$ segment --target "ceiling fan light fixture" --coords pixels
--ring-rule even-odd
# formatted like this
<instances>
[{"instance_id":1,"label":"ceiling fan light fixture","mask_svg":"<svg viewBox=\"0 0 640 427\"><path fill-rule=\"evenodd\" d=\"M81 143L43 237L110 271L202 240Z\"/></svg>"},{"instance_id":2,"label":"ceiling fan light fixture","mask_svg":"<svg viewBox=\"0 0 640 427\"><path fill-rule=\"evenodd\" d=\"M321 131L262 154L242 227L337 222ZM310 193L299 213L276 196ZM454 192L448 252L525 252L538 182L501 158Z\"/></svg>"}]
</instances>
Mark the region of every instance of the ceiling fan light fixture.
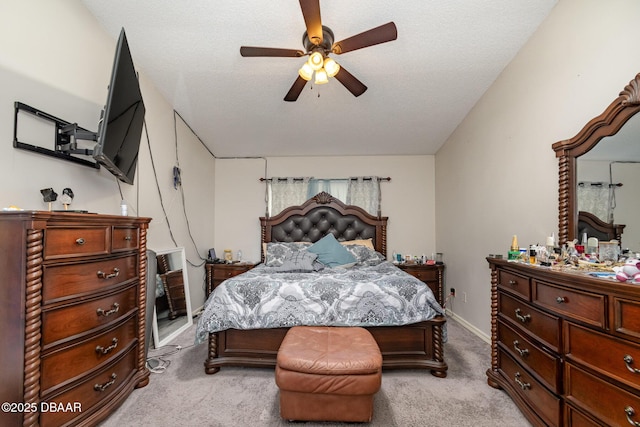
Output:
<instances>
[{"instance_id":1,"label":"ceiling fan light fixture","mask_svg":"<svg viewBox=\"0 0 640 427\"><path fill-rule=\"evenodd\" d=\"M324 84L328 83L328 77L327 73L324 69L320 69L315 72L315 84Z\"/></svg>"},{"instance_id":2,"label":"ceiling fan light fixture","mask_svg":"<svg viewBox=\"0 0 640 427\"><path fill-rule=\"evenodd\" d=\"M311 80L314 71L311 67L306 61L299 70L298 72L299 72L300 77L307 81Z\"/></svg>"},{"instance_id":3,"label":"ceiling fan light fixture","mask_svg":"<svg viewBox=\"0 0 640 427\"><path fill-rule=\"evenodd\" d=\"M324 69L329 77L333 77L337 74L340 69L340 68L339 64L329 57L326 57L324 61Z\"/></svg>"},{"instance_id":4,"label":"ceiling fan light fixture","mask_svg":"<svg viewBox=\"0 0 640 427\"><path fill-rule=\"evenodd\" d=\"M310 56L307 62L311 68L315 71L316 71L320 70L323 66L324 62L324 58L321 52L315 51Z\"/></svg>"}]
</instances>

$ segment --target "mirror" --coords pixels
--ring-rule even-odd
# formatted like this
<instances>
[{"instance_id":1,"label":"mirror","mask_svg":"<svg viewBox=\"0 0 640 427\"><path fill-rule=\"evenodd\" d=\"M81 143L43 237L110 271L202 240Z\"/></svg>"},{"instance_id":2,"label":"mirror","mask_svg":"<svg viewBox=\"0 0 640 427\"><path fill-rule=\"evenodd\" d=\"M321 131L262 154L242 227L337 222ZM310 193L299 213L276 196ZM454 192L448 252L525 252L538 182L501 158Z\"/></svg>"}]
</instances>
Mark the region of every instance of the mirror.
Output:
<instances>
[{"instance_id":1,"label":"mirror","mask_svg":"<svg viewBox=\"0 0 640 427\"><path fill-rule=\"evenodd\" d=\"M640 251L640 221L637 214L640 204L636 183L640 182L640 113L627 121L617 134L603 138L592 150L578 158L577 165L577 177L579 185L578 189L577 208L579 212L590 211L606 222L620 226L620 240L623 248L628 248L635 252Z\"/></svg>"},{"instance_id":2,"label":"mirror","mask_svg":"<svg viewBox=\"0 0 640 427\"><path fill-rule=\"evenodd\" d=\"M153 320L153 336L155 349L165 345L193 324L190 301L185 252L184 248L175 248L156 252L157 270L155 291L156 295Z\"/></svg>"},{"instance_id":3,"label":"mirror","mask_svg":"<svg viewBox=\"0 0 640 427\"><path fill-rule=\"evenodd\" d=\"M614 152L618 144L618 138L621 142L626 131L618 134L623 127L640 109L640 73L624 89L614 101L605 109L603 113L588 122L577 135L568 140L556 142L552 146L559 161L559 215L558 240L560 244L579 238L578 225L578 214L579 210L577 192L579 163L588 174L589 161L607 162L607 175L610 161L620 162L621 158L615 158ZM640 225L633 226L633 220L629 220L625 225L623 247L629 247L635 243L628 241L628 236L632 236L631 231L640 227ZM640 150L640 146L637 139L630 144L636 153ZM625 182L630 190L634 187L632 180ZM623 223L626 219L614 217L614 221ZM629 131L633 132L632 126L630 122ZM608 175L604 181L609 182Z\"/></svg>"}]
</instances>

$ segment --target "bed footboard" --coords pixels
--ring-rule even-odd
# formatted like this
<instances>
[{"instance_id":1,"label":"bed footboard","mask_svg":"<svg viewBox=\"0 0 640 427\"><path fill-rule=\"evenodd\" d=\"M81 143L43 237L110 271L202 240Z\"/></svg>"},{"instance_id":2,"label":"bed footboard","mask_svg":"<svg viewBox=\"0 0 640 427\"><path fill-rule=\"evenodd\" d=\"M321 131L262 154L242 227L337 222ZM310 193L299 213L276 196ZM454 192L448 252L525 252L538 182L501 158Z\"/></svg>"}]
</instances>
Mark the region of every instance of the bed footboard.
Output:
<instances>
[{"instance_id":1,"label":"bed footboard","mask_svg":"<svg viewBox=\"0 0 640 427\"><path fill-rule=\"evenodd\" d=\"M428 369L435 377L446 377L448 367L444 360L443 337L443 330L446 320L442 315L431 320L409 325L394 327L373 327L367 328L376 340L382 352L384 369ZM215 374L222 366L267 367L275 367L277 352L289 328L279 328L275 329L247 330L230 330L209 334L208 345L208 355L204 365L206 374Z\"/></svg>"}]
</instances>

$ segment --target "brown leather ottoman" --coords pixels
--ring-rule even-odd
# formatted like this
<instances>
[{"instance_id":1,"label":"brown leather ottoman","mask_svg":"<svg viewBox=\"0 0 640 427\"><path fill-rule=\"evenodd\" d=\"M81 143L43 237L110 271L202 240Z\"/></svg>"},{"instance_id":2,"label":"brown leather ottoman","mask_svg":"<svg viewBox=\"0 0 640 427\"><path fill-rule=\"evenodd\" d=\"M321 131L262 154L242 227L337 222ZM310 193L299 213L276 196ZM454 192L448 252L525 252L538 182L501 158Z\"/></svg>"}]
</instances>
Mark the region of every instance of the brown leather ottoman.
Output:
<instances>
[{"instance_id":1,"label":"brown leather ottoman","mask_svg":"<svg viewBox=\"0 0 640 427\"><path fill-rule=\"evenodd\" d=\"M381 383L382 356L376 341L366 329L358 327L329 327L295 326L288 331L278 351L275 378L280 391L280 416L286 420L313 421L370 422L373 414L373 396L380 389Z\"/></svg>"}]
</instances>

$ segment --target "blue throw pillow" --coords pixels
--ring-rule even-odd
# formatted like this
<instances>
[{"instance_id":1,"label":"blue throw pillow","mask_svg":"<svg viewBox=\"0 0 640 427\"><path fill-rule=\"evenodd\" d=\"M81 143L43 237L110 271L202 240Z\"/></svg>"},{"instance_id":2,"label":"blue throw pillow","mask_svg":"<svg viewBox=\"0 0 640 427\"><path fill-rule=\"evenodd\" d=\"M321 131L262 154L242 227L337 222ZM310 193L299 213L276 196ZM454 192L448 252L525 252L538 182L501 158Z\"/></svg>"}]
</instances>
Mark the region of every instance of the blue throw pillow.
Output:
<instances>
[{"instance_id":1,"label":"blue throw pillow","mask_svg":"<svg viewBox=\"0 0 640 427\"><path fill-rule=\"evenodd\" d=\"M318 254L317 260L323 264L331 268L343 265L354 263L358 260L343 246L338 242L333 234L328 234L320 240L315 243L308 248L307 251Z\"/></svg>"}]
</instances>

